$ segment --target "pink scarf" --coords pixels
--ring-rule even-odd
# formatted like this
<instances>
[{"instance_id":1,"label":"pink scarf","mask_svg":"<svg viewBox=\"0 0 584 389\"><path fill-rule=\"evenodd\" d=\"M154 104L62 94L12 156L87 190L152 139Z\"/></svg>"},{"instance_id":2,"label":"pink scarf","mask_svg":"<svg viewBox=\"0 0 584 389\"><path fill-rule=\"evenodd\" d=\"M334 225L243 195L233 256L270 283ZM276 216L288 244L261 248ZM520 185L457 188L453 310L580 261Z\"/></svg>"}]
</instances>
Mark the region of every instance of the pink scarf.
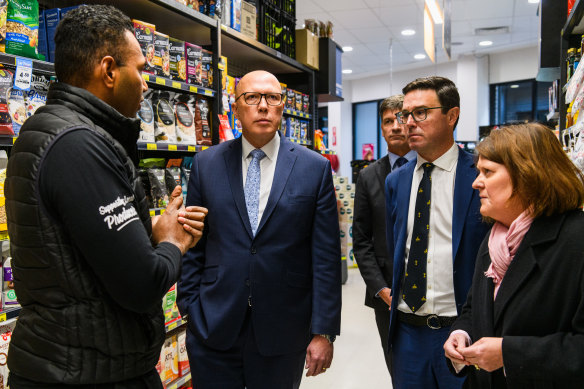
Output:
<instances>
[{"instance_id":1,"label":"pink scarf","mask_svg":"<svg viewBox=\"0 0 584 389\"><path fill-rule=\"evenodd\" d=\"M485 273L486 277L492 278L495 285L494 294L495 299L505 274L519 247L533 220L529 215L529 211L525 210L522 214L517 217L512 223L509 228L501 223L497 222L493 225L490 235L488 244L491 263L488 269Z\"/></svg>"}]
</instances>

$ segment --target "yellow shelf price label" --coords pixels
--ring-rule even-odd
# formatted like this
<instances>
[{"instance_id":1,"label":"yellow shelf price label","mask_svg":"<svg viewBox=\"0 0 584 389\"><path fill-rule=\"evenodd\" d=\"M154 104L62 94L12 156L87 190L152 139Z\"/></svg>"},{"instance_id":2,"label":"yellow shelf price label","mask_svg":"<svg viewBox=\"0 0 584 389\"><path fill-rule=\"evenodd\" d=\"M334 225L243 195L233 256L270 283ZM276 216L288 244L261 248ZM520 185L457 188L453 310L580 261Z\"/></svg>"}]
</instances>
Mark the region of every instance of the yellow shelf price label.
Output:
<instances>
[{"instance_id":1,"label":"yellow shelf price label","mask_svg":"<svg viewBox=\"0 0 584 389\"><path fill-rule=\"evenodd\" d=\"M0 322L3 322L7 320L7 316L5 312L4 312L0 314Z\"/></svg>"},{"instance_id":2,"label":"yellow shelf price label","mask_svg":"<svg viewBox=\"0 0 584 389\"><path fill-rule=\"evenodd\" d=\"M17 138L18 137L14 137L12 138L13 144L16 142Z\"/></svg>"},{"instance_id":3,"label":"yellow shelf price label","mask_svg":"<svg viewBox=\"0 0 584 389\"><path fill-rule=\"evenodd\" d=\"M198 88L194 86L191 85L189 88L190 92L194 93L198 93Z\"/></svg>"},{"instance_id":4,"label":"yellow shelf price label","mask_svg":"<svg viewBox=\"0 0 584 389\"><path fill-rule=\"evenodd\" d=\"M173 81L172 83L172 87L176 89L181 89L181 84L179 82Z\"/></svg>"},{"instance_id":5,"label":"yellow shelf price label","mask_svg":"<svg viewBox=\"0 0 584 389\"><path fill-rule=\"evenodd\" d=\"M206 150L207 148L208 150L208 146L202 146L202 151Z\"/></svg>"},{"instance_id":6,"label":"yellow shelf price label","mask_svg":"<svg viewBox=\"0 0 584 389\"><path fill-rule=\"evenodd\" d=\"M196 152L196 147L191 145L188 146L188 151L191 152Z\"/></svg>"},{"instance_id":7,"label":"yellow shelf price label","mask_svg":"<svg viewBox=\"0 0 584 389\"><path fill-rule=\"evenodd\" d=\"M207 96L213 96L213 92L209 90L205 90L205 93L203 93Z\"/></svg>"},{"instance_id":8,"label":"yellow shelf price label","mask_svg":"<svg viewBox=\"0 0 584 389\"><path fill-rule=\"evenodd\" d=\"M150 81L150 75L148 74L142 73L142 77L145 81L149 82L147 81Z\"/></svg>"},{"instance_id":9,"label":"yellow shelf price label","mask_svg":"<svg viewBox=\"0 0 584 389\"><path fill-rule=\"evenodd\" d=\"M166 85L166 80L163 78L157 77L156 80L156 84L162 85Z\"/></svg>"},{"instance_id":10,"label":"yellow shelf price label","mask_svg":"<svg viewBox=\"0 0 584 389\"><path fill-rule=\"evenodd\" d=\"M168 150L171 151L177 151L177 145L171 144L168 145Z\"/></svg>"},{"instance_id":11,"label":"yellow shelf price label","mask_svg":"<svg viewBox=\"0 0 584 389\"><path fill-rule=\"evenodd\" d=\"M154 143L147 143L146 146L147 150L157 150L157 145Z\"/></svg>"}]
</instances>

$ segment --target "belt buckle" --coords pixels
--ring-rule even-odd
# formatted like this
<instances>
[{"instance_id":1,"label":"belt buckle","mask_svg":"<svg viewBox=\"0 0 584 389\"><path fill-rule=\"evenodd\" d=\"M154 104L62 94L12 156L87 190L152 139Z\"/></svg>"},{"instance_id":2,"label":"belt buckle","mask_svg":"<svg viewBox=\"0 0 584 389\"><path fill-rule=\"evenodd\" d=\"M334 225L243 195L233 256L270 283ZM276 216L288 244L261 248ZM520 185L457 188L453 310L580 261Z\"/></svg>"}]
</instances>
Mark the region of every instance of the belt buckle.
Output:
<instances>
[{"instance_id":1,"label":"belt buckle","mask_svg":"<svg viewBox=\"0 0 584 389\"><path fill-rule=\"evenodd\" d=\"M432 315L427 316L426 323L428 327L434 330L441 329L440 321L438 315L434 314L430 314ZM435 320L436 325L432 324L431 322L433 321Z\"/></svg>"}]
</instances>

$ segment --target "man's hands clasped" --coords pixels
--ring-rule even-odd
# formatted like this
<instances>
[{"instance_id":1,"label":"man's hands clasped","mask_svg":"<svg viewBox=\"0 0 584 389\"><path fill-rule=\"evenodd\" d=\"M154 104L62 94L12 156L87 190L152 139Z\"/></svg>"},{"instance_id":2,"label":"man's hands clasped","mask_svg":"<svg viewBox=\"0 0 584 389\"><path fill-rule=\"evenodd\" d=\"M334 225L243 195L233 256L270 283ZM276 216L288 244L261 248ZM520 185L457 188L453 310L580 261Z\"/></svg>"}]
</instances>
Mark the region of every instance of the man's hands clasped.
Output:
<instances>
[{"instance_id":1,"label":"man's hands clasped","mask_svg":"<svg viewBox=\"0 0 584 389\"><path fill-rule=\"evenodd\" d=\"M175 244L180 250L183 255L191 248L195 246L202 236L204 225L204 220L208 212L207 208L196 206L190 206L185 208L183 204L182 191L181 186L176 186L171 195L169 203L162 215L156 216L152 219L152 240L155 245L163 241Z\"/></svg>"}]
</instances>

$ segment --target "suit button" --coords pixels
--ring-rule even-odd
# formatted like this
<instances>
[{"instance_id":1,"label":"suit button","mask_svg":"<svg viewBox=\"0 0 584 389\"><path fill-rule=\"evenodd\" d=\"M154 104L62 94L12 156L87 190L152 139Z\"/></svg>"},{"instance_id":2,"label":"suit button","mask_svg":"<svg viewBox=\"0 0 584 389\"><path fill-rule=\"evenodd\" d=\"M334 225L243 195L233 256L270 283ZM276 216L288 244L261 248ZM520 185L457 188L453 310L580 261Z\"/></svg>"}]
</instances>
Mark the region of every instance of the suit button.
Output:
<instances>
[{"instance_id":1,"label":"suit button","mask_svg":"<svg viewBox=\"0 0 584 389\"><path fill-rule=\"evenodd\" d=\"M250 285L250 280L248 279L245 280L245 285L249 287Z\"/></svg>"},{"instance_id":2,"label":"suit button","mask_svg":"<svg viewBox=\"0 0 584 389\"><path fill-rule=\"evenodd\" d=\"M256 254L256 252L257 252L255 247L252 247L251 250L251 254Z\"/></svg>"}]
</instances>

